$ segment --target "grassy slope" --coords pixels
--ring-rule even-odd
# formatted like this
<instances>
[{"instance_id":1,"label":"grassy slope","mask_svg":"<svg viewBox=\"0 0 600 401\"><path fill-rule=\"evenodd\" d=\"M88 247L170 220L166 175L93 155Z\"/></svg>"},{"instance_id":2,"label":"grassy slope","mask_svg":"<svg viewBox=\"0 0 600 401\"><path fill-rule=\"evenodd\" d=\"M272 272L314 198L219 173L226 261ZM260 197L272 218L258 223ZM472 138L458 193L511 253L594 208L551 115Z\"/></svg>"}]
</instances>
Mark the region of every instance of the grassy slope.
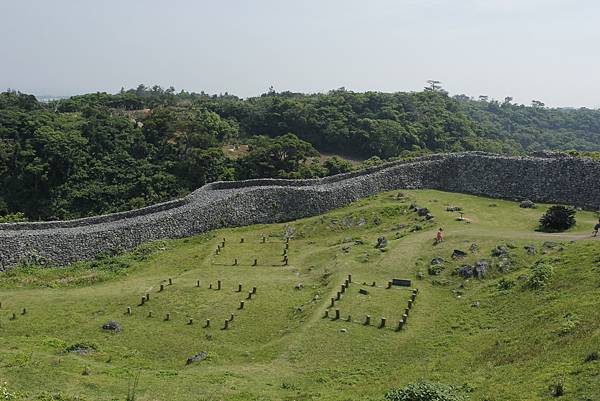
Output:
<instances>
[{"instance_id":1,"label":"grassy slope","mask_svg":"<svg viewBox=\"0 0 600 401\"><path fill-rule=\"evenodd\" d=\"M9 389L33 398L46 392L102 400L124 399L132 372L140 372L137 400L312 400L380 399L385 390L423 377L464 387L473 400L527 400L550 399L548 385L563 379L567 390L564 400L596 399L600 393L599 361L584 363L587 353L600 350L600 249L597 241L588 238L595 215L579 211L577 228L556 236L533 231L542 209L521 209L513 202L435 191L405 191L406 197L398 201L395 193L384 193L321 216L289 223L222 230L182 240L163 242L145 248L151 251L105 259L91 269L89 263L58 270L19 269L0 275L0 381L7 380ZM383 315L392 326L400 318L410 293L405 289L370 288L360 283L376 281L381 288L392 277L412 278L421 292L405 332L360 325L368 312L376 324ZM539 291L523 290L523 277L539 259L555 265L555 275L548 288ZM487 279L463 281L450 273L462 263L471 263L484 257L495 265ZM351 313L355 322L333 321L321 317L347 274L352 273L354 283L338 305L344 318ZM509 258L511 266L506 273L498 273L499 259L490 256L491 249L502 242L514 245ZM437 222L420 224L415 214L407 210L411 200L430 208ZM99 351L88 356L64 352L65 346L84 341L93 342ZM290 243L290 266L280 266L284 230L294 230L294 238ZM117 335L101 331L99 326L112 317L123 323L125 330ZM429 261L436 255L447 260L440 276L428 276ZM456 214L444 211L448 204L463 206L471 223L455 222ZM449 259L453 249L468 250L473 241L480 247L460 262ZM185 367L185 358L202 350L210 351L207 359ZM435 247L430 243L438 226L446 228L446 242ZM242 312L236 308L253 285L259 290ZM390 240L386 253L372 247L381 234ZM501 292L497 285L501 278L514 281L515 287ZM216 257L213 251L223 236L228 239L224 251ZM157 287L171 276L175 283L160 294ZM229 331L220 329L231 312L236 316ZM8 317L25 306L29 312L13 321ZM151 301L143 306L136 306L144 293L151 292ZM534 243L539 251L531 256L522 247ZM220 278L224 283L221 291L207 289ZM551 249L542 245L547 239L562 243ZM365 242L348 247L342 243L349 238ZM416 223L423 225L424 231L409 232ZM369 296L358 295L358 288L368 288ZM133 308L133 316L124 316L127 305ZM266 245L259 240L262 234L270 235ZM206 318L211 318L211 328L202 328ZM235 292L238 282L245 286L241 294ZM419 270L425 274L422 280L415 279ZM230 266L237 256L240 266ZM259 267L249 266L258 257ZM173 320L162 320L167 311ZM189 317L194 318L194 325L186 325ZM87 366L92 374L81 375ZM155 317L145 317L150 309ZM301 291L293 287L302 282Z\"/></svg>"}]
</instances>

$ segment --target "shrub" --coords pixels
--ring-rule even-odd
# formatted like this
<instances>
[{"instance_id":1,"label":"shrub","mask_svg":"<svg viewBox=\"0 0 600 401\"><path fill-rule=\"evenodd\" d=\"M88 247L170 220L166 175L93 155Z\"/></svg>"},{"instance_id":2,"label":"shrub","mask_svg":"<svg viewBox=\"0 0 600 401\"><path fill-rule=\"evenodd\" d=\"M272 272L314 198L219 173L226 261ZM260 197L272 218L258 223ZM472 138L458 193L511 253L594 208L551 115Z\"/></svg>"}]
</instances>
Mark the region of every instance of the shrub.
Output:
<instances>
[{"instance_id":1,"label":"shrub","mask_svg":"<svg viewBox=\"0 0 600 401\"><path fill-rule=\"evenodd\" d=\"M529 278L525 284L525 287L531 289L539 289L543 288L548 284L551 279L553 275L553 269L551 265L541 263L535 266L532 271L532 274Z\"/></svg>"},{"instance_id":2,"label":"shrub","mask_svg":"<svg viewBox=\"0 0 600 401\"><path fill-rule=\"evenodd\" d=\"M576 221L575 216L576 211L572 208L564 206L556 205L549 208L546 212L540 219L540 229L544 231L563 231L575 225Z\"/></svg>"},{"instance_id":3,"label":"shrub","mask_svg":"<svg viewBox=\"0 0 600 401\"><path fill-rule=\"evenodd\" d=\"M435 382L419 381L418 382L409 384L401 389L392 389L387 392L385 396L385 400L390 401L462 401L467 399L459 393L454 387Z\"/></svg>"}]
</instances>

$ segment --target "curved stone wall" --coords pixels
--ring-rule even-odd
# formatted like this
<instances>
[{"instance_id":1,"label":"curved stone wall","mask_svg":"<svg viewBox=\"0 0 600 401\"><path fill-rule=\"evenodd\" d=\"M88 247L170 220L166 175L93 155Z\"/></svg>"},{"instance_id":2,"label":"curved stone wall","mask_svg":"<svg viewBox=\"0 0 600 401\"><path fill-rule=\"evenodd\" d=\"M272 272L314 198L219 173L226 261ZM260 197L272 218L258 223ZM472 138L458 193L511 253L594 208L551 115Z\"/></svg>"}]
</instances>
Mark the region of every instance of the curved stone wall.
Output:
<instances>
[{"instance_id":1,"label":"curved stone wall","mask_svg":"<svg viewBox=\"0 0 600 401\"><path fill-rule=\"evenodd\" d=\"M534 157L512 157L476 152L465 152L430 156L392 163L362 171L313 180L293 180L267 179L207 184L184 198L133 211L68 221L0 224L0 269L12 266L23 260L45 260L55 264L67 264L76 260L92 258L101 252L112 249L130 249L142 243L159 239L183 237L221 227L280 222L319 214L381 191L405 188L426 188L498 197L570 204L590 209L597 209L600 202L600 162L589 159L570 157L557 157L549 153Z\"/></svg>"}]
</instances>

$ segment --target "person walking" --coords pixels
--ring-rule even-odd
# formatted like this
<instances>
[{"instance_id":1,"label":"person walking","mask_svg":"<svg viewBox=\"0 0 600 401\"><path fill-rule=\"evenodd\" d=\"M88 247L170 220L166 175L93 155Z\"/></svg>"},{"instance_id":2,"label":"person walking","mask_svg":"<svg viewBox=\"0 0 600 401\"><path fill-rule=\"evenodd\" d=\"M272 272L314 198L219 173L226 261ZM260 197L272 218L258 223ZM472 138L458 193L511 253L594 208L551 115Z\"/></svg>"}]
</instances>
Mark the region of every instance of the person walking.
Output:
<instances>
[{"instance_id":1,"label":"person walking","mask_svg":"<svg viewBox=\"0 0 600 401\"><path fill-rule=\"evenodd\" d=\"M442 242L444 238L444 233L443 228L439 228L439 230L437 232L435 242L437 244Z\"/></svg>"},{"instance_id":2,"label":"person walking","mask_svg":"<svg viewBox=\"0 0 600 401\"><path fill-rule=\"evenodd\" d=\"M599 217L598 223L595 225L593 233L593 237L597 237L598 233L600 229L600 219Z\"/></svg>"}]
</instances>

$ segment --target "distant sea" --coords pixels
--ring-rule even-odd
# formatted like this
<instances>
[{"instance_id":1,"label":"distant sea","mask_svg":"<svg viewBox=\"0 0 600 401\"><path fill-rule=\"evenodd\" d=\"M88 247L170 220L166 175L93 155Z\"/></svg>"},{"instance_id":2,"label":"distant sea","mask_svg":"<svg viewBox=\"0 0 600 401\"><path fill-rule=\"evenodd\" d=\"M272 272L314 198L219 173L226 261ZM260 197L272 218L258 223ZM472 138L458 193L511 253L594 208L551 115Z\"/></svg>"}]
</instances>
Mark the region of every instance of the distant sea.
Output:
<instances>
[{"instance_id":1,"label":"distant sea","mask_svg":"<svg viewBox=\"0 0 600 401\"><path fill-rule=\"evenodd\" d=\"M66 99L72 96L64 96L46 95L36 95L37 101L47 103L54 100Z\"/></svg>"}]
</instances>

